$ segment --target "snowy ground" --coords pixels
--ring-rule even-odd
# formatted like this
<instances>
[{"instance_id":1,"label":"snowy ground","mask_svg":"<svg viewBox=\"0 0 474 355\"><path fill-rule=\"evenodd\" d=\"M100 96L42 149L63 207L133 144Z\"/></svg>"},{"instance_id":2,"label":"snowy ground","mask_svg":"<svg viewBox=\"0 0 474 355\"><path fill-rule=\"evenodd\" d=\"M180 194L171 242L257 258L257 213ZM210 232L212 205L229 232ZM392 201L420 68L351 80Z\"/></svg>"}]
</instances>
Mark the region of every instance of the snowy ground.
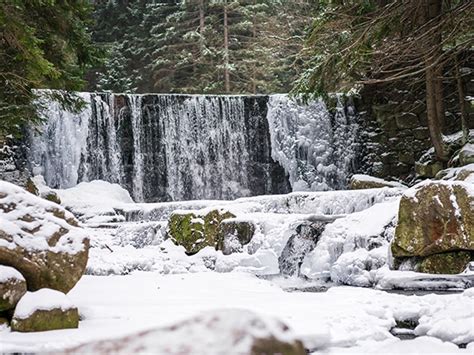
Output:
<instances>
[{"instance_id":1,"label":"snowy ground","mask_svg":"<svg viewBox=\"0 0 474 355\"><path fill-rule=\"evenodd\" d=\"M85 276L69 294L71 300L79 306L82 320L78 330L66 330L29 334L0 332L0 352L19 351L53 351L95 339L112 338L138 331L172 323L212 309L232 308L247 309L264 314L276 316L287 323L304 342L306 347L316 352L327 353L407 352L414 351L421 353L461 353L470 354L474 349L474 288L459 294L443 295L407 296L364 288L346 287L334 287L324 293L284 292L276 282L263 280L247 273L217 273L213 272L166 275L150 272L136 272L123 276ZM418 319L420 324L415 330L416 335L429 337L414 340L402 341L390 334L390 329L395 326L395 320ZM462 344L471 343L467 349L459 349L456 345L442 341L452 341Z\"/></svg>"},{"instance_id":2,"label":"snowy ground","mask_svg":"<svg viewBox=\"0 0 474 355\"><path fill-rule=\"evenodd\" d=\"M305 347L316 353L474 353L474 287L463 291L472 275L432 276L410 272L396 272L389 270L389 246L397 216L399 199L404 190L384 188L371 190L293 193L286 195L245 198L234 201L199 201L144 204L135 204L122 188L103 182L92 182L58 192L65 206L79 215L91 242L87 273L68 295L81 312L80 329L27 334L0 331L0 352L54 351L98 339L119 337L137 331L170 324L206 311L227 308L241 308L275 316L286 322L304 342ZM192 256L187 256L182 248L165 239L167 218L173 210L206 210L216 207L226 208L241 219L251 220L257 226L254 238L241 252L226 256L209 247ZM339 217L327 226L315 249L304 257L301 272L313 281L275 276L279 271L278 257L298 224L323 216ZM417 339L403 341L389 333L398 321L416 321L418 325L412 333ZM390 293L383 290L400 289L456 289L458 293L415 295ZM328 292L304 292L300 290L315 290L329 287ZM323 278L330 283L321 284Z\"/></svg>"}]
</instances>

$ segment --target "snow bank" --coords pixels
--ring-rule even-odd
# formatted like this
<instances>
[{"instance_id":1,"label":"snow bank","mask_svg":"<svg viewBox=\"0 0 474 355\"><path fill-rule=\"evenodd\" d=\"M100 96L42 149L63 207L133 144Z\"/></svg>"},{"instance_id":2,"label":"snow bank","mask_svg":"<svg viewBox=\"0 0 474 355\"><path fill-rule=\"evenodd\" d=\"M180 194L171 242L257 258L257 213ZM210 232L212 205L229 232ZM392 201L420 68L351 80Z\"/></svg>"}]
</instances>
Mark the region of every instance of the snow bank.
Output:
<instances>
[{"instance_id":1,"label":"snow bank","mask_svg":"<svg viewBox=\"0 0 474 355\"><path fill-rule=\"evenodd\" d=\"M61 200L61 204L65 206L81 218L81 220L91 223L101 223L115 221L124 221L123 216L118 216L114 208L134 203L128 191L123 188L119 185L100 180L95 180L90 182L82 182L75 186L68 189L62 189L54 190L59 196Z\"/></svg>"},{"instance_id":2,"label":"snow bank","mask_svg":"<svg viewBox=\"0 0 474 355\"><path fill-rule=\"evenodd\" d=\"M55 290L43 288L34 292L27 292L19 301L15 309L14 318L19 319L25 319L32 315L35 311L40 310L47 311L55 309L59 309L66 311L75 307L68 297L63 293Z\"/></svg>"}]
</instances>

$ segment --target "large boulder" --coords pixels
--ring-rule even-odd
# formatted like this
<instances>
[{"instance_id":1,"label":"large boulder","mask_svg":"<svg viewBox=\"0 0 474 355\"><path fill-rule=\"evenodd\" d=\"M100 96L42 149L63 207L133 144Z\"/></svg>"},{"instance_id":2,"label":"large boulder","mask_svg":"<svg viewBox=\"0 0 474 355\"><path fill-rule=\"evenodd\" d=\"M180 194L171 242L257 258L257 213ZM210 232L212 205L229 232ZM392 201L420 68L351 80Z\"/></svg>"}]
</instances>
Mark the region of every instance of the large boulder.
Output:
<instances>
[{"instance_id":1,"label":"large boulder","mask_svg":"<svg viewBox=\"0 0 474 355\"><path fill-rule=\"evenodd\" d=\"M60 206L56 204L38 197L10 183L0 181L0 264L10 266L18 270L26 280L28 289L32 291L42 288L50 288L67 292L75 285L82 275L85 269L88 257L89 241L75 219L73 215Z\"/></svg>"},{"instance_id":2,"label":"large boulder","mask_svg":"<svg viewBox=\"0 0 474 355\"><path fill-rule=\"evenodd\" d=\"M463 251L470 252L474 251L474 187L468 183L457 181L442 181L434 182L428 181L420 184L407 191L401 198L399 211L398 222L391 248L392 253L396 260L395 264L404 258L421 257L421 264L418 271L425 271L436 270L436 273L451 273L456 270L464 269L465 265L458 266L449 261L453 257L449 255L434 257L424 260L426 257L438 254ZM442 259L446 261L444 268L440 267Z\"/></svg>"},{"instance_id":3,"label":"large boulder","mask_svg":"<svg viewBox=\"0 0 474 355\"><path fill-rule=\"evenodd\" d=\"M216 247L218 240L218 235L220 224L224 219L233 218L236 216L231 213L222 209L213 209L209 211L174 211L170 216L168 222L168 234L173 242L184 247L189 255L194 254L206 246Z\"/></svg>"},{"instance_id":4,"label":"large boulder","mask_svg":"<svg viewBox=\"0 0 474 355\"><path fill-rule=\"evenodd\" d=\"M407 187L397 182L386 181L382 179L374 177L367 175L359 174L355 174L351 177L350 184L350 190L368 189L388 187L404 188Z\"/></svg>"},{"instance_id":5,"label":"large boulder","mask_svg":"<svg viewBox=\"0 0 474 355\"><path fill-rule=\"evenodd\" d=\"M146 331L116 339L99 341L94 342L66 350L65 354L134 354L139 353L162 354L191 354L195 355L208 354L265 354L304 355L306 352L302 342L297 339L285 324L273 318L260 316L252 312L244 310L216 310L167 327Z\"/></svg>"},{"instance_id":6,"label":"large boulder","mask_svg":"<svg viewBox=\"0 0 474 355\"><path fill-rule=\"evenodd\" d=\"M26 293L27 289L26 282L24 278L18 271L11 267L0 265L0 312L6 311L14 308L22 296Z\"/></svg>"},{"instance_id":7,"label":"large boulder","mask_svg":"<svg viewBox=\"0 0 474 355\"><path fill-rule=\"evenodd\" d=\"M236 252L242 252L242 247L250 242L255 232L255 224L250 221L233 218L221 221L218 232L217 249L222 251L225 256Z\"/></svg>"},{"instance_id":8,"label":"large boulder","mask_svg":"<svg viewBox=\"0 0 474 355\"><path fill-rule=\"evenodd\" d=\"M71 302L65 294L58 291L44 288L34 292L27 292L20 300L15 310L11 324L12 331L25 332L33 332L61 329L78 328L79 316L78 310Z\"/></svg>"}]
</instances>

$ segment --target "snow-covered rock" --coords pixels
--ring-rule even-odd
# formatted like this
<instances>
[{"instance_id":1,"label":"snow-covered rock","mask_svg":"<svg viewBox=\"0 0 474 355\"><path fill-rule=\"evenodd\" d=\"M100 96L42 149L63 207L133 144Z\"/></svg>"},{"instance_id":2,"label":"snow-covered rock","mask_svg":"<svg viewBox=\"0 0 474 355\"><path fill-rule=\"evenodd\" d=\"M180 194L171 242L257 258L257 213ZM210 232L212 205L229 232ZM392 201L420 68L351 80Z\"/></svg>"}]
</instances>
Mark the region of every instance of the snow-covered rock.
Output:
<instances>
[{"instance_id":1,"label":"snow-covered rock","mask_svg":"<svg viewBox=\"0 0 474 355\"><path fill-rule=\"evenodd\" d=\"M52 202L54 202L61 205L61 201L56 191L47 186L43 176L39 175L32 177L29 181L29 186L37 192L37 194L35 193L36 195L41 197ZM27 190L29 190L28 187L27 185ZM33 191L28 191L33 193Z\"/></svg>"},{"instance_id":2,"label":"snow-covered rock","mask_svg":"<svg viewBox=\"0 0 474 355\"><path fill-rule=\"evenodd\" d=\"M66 353L137 354L191 354L195 355L202 354L273 354L304 355L306 352L301 341L299 341L285 324L271 317L259 315L246 310L227 309L225 310L214 310L167 327L142 332L121 338L94 342L66 350Z\"/></svg>"},{"instance_id":3,"label":"snow-covered rock","mask_svg":"<svg viewBox=\"0 0 474 355\"><path fill-rule=\"evenodd\" d=\"M70 290L82 276L87 262L89 241L84 232L78 225L73 215L57 204L38 197L12 184L0 180L0 264L12 266L24 276L29 290L35 290L45 287L56 289L66 292Z\"/></svg>"},{"instance_id":4,"label":"snow-covered rock","mask_svg":"<svg viewBox=\"0 0 474 355\"><path fill-rule=\"evenodd\" d=\"M474 163L455 168L448 168L439 172L436 176L436 179L441 180L446 180L463 181L467 183L474 184Z\"/></svg>"},{"instance_id":5,"label":"snow-covered rock","mask_svg":"<svg viewBox=\"0 0 474 355\"><path fill-rule=\"evenodd\" d=\"M13 309L20 299L27 291L26 282L23 276L15 269L11 267L0 265L0 312L8 310Z\"/></svg>"},{"instance_id":6,"label":"snow-covered rock","mask_svg":"<svg viewBox=\"0 0 474 355\"><path fill-rule=\"evenodd\" d=\"M352 190L367 189L387 187L406 188L406 186L398 182L386 181L382 179L367 175L359 174L355 174L351 177L350 184L350 189Z\"/></svg>"},{"instance_id":7,"label":"snow-covered rock","mask_svg":"<svg viewBox=\"0 0 474 355\"><path fill-rule=\"evenodd\" d=\"M458 154L459 160L460 165L463 166L470 164L474 164L474 144L472 143L466 143L461 149Z\"/></svg>"},{"instance_id":8,"label":"snow-covered rock","mask_svg":"<svg viewBox=\"0 0 474 355\"><path fill-rule=\"evenodd\" d=\"M18 303L14 313L11 325L13 331L26 332L44 331L48 330L74 328L78 328L79 317L78 310L65 294L61 292L51 289L43 288L34 292L28 292L22 297Z\"/></svg>"}]
</instances>

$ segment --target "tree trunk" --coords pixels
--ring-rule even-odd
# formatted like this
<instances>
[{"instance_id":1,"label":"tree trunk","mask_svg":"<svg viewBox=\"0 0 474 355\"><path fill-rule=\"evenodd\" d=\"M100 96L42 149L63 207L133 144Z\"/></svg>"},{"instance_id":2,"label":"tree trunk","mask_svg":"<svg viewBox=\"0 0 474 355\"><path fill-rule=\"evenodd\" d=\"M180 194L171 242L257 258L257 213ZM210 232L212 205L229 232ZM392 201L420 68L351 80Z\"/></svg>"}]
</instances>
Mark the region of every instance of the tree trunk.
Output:
<instances>
[{"instance_id":1,"label":"tree trunk","mask_svg":"<svg viewBox=\"0 0 474 355\"><path fill-rule=\"evenodd\" d=\"M225 92L228 93L230 92L230 83L229 62L229 52L228 23L227 0L224 4L224 80Z\"/></svg>"},{"instance_id":2,"label":"tree trunk","mask_svg":"<svg viewBox=\"0 0 474 355\"><path fill-rule=\"evenodd\" d=\"M255 58L253 63L252 70L252 86L251 91L255 96L257 88L256 83L256 65ZM255 47L257 33L256 16L254 12L252 19L252 33L253 43ZM254 5L256 5L256 0L254 0Z\"/></svg>"},{"instance_id":3,"label":"tree trunk","mask_svg":"<svg viewBox=\"0 0 474 355\"><path fill-rule=\"evenodd\" d=\"M446 149L443 142L442 136L442 132L440 127L438 118L437 114L436 95L436 83L435 85L436 77L435 70L432 68L428 68L425 73L426 77L426 99L427 117L429 130L431 141L435 151L436 157L439 161L444 162L448 160Z\"/></svg>"},{"instance_id":4,"label":"tree trunk","mask_svg":"<svg viewBox=\"0 0 474 355\"><path fill-rule=\"evenodd\" d=\"M457 83L457 87L458 97L460 109L461 118L462 138L463 145L469 141L469 129L467 119L467 114L465 98L465 93L461 75L459 65L459 61L456 55L455 62L455 75Z\"/></svg>"},{"instance_id":5,"label":"tree trunk","mask_svg":"<svg viewBox=\"0 0 474 355\"><path fill-rule=\"evenodd\" d=\"M441 53L441 42L442 38L440 33L433 33L432 37L428 40L424 49L426 52L425 59L426 71L425 69L426 91L426 97L427 117L431 141L435 151L436 158L442 162L447 162L449 158L448 153L443 141L442 132L445 114L444 111L442 81L442 69L434 63ZM441 14L441 1L437 0L426 0L423 2L424 8L424 22L427 22L438 19ZM433 48L437 48L437 52L429 54Z\"/></svg>"},{"instance_id":6,"label":"tree trunk","mask_svg":"<svg viewBox=\"0 0 474 355\"><path fill-rule=\"evenodd\" d=\"M203 54L204 46L204 38L205 20L204 1L205 0L200 0L199 7L199 23L200 43L200 47L201 55Z\"/></svg>"}]
</instances>

